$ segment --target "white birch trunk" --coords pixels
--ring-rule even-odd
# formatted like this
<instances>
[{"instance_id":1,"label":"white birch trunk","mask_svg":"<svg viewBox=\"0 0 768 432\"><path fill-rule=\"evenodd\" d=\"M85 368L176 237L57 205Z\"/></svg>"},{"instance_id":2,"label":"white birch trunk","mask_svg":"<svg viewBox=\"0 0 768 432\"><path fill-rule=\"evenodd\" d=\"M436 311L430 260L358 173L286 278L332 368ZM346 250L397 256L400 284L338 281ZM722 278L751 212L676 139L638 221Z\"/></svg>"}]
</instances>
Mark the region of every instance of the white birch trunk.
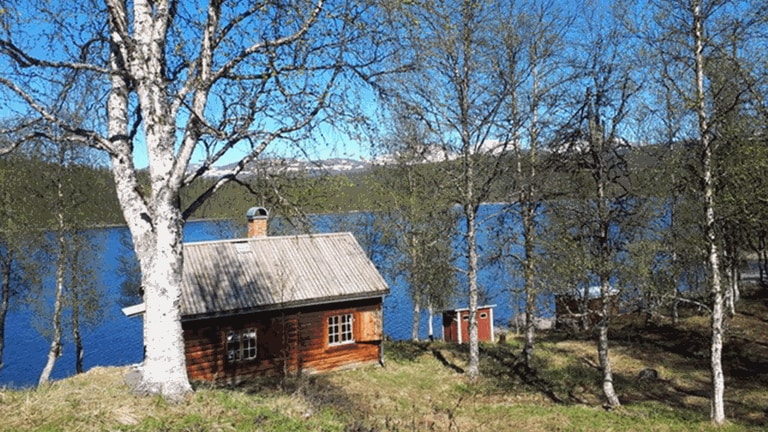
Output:
<instances>
[{"instance_id":1,"label":"white birch trunk","mask_svg":"<svg viewBox=\"0 0 768 432\"><path fill-rule=\"evenodd\" d=\"M519 144L515 138L515 148L517 152L517 170L519 178L524 184L519 201L521 218L523 225L524 247L525 252L523 265L525 300L525 331L524 360L527 367L532 367L533 354L535 343L536 330L535 326L536 300L537 293L535 268L534 261L536 236L535 223L535 207L534 203L535 193L534 181L536 174L536 151L539 133L538 126L540 96L539 91L538 56L534 56L535 61L531 70L532 90L532 101L530 111L532 122L529 134L530 143L527 155L528 159L527 175L524 175L521 162L523 153L519 151Z\"/></svg>"},{"instance_id":2,"label":"white birch trunk","mask_svg":"<svg viewBox=\"0 0 768 432\"><path fill-rule=\"evenodd\" d=\"M726 305L730 318L736 315L736 305L739 301L740 294L739 281L740 278L737 260L734 258L725 257L727 263L728 262L726 273L728 281L728 288L725 297Z\"/></svg>"},{"instance_id":3,"label":"white birch trunk","mask_svg":"<svg viewBox=\"0 0 768 432\"><path fill-rule=\"evenodd\" d=\"M599 240L599 260L597 264L599 269L601 307L598 328L597 348L599 361L603 376L603 391L609 407L616 408L622 406L613 386L612 366L609 355L609 346L610 298L611 293L610 276L611 259L610 242L610 203L607 197L609 184L608 169L602 156L606 153L606 142L603 129L599 122L599 115L595 111L589 120L592 150L600 156L596 158L600 160L597 169L596 183L598 224L599 228L598 236ZM589 308L589 292L587 287L585 298L585 323L591 314Z\"/></svg>"},{"instance_id":4,"label":"white birch trunk","mask_svg":"<svg viewBox=\"0 0 768 432\"><path fill-rule=\"evenodd\" d=\"M603 390L607 400L608 405L612 408L616 408L622 405L614 389L613 382L612 365L609 356L609 337L608 337L610 313L610 286L607 279L601 283L601 297L602 301L601 316L599 327L598 348L598 355L600 364L603 374Z\"/></svg>"},{"instance_id":5,"label":"white birch trunk","mask_svg":"<svg viewBox=\"0 0 768 432\"><path fill-rule=\"evenodd\" d=\"M57 358L61 356L62 347L61 340L62 336L61 321L61 315L63 304L66 252L65 230L64 216L61 206L64 198L60 176L57 180L57 217L58 225L57 240L58 244L56 265L54 307L52 319L53 333L48 353L46 362L39 378L38 385L41 386L48 382Z\"/></svg>"},{"instance_id":6,"label":"white birch trunk","mask_svg":"<svg viewBox=\"0 0 768 432\"><path fill-rule=\"evenodd\" d=\"M419 340L419 333L420 313L421 309L420 305L420 301L418 297L418 293L414 292L412 316L412 325L411 340L415 342Z\"/></svg>"},{"instance_id":7,"label":"white birch trunk","mask_svg":"<svg viewBox=\"0 0 768 432\"><path fill-rule=\"evenodd\" d=\"M142 378L137 390L143 393L163 395L166 399L179 400L191 390L186 370L180 306L182 265L182 223L178 201L183 172L188 162L188 155L176 157L175 116L167 96L163 65L164 58L167 5L155 7L145 0L137 0L133 3L134 29L130 47L124 39L128 34L128 12L124 3L108 0L111 16L111 36L114 46L111 57L111 68L116 71L111 77L111 90L108 101L109 129L113 150L111 154L112 170L121 207L131 233L141 270L146 310L144 318L145 357L142 369ZM142 110L145 139L149 161L150 191L148 197L141 194L133 161L133 151L128 132L128 98L130 87L124 73L127 69L133 79L135 91Z\"/></svg>"},{"instance_id":8,"label":"white birch trunk","mask_svg":"<svg viewBox=\"0 0 768 432\"><path fill-rule=\"evenodd\" d=\"M63 263L58 263L57 268L54 306L52 322L53 326L53 333L47 356L46 362L39 378L38 385L41 386L48 383L49 379L57 358L61 356L62 352L61 338L62 334L61 327L61 317L63 290Z\"/></svg>"},{"instance_id":9,"label":"white birch trunk","mask_svg":"<svg viewBox=\"0 0 768 432\"><path fill-rule=\"evenodd\" d=\"M428 337L429 341L433 341L434 339L433 319L434 315L434 310L433 305L429 302L428 309Z\"/></svg>"},{"instance_id":10,"label":"white birch trunk","mask_svg":"<svg viewBox=\"0 0 768 432\"><path fill-rule=\"evenodd\" d=\"M5 337L5 326L6 318L9 306L11 292L10 288L12 267L11 267L13 260L12 261L13 252L9 250L6 251L7 256L2 263L2 286L0 290L0 369L2 369L4 363L3 358Z\"/></svg>"},{"instance_id":11,"label":"white birch trunk","mask_svg":"<svg viewBox=\"0 0 768 432\"><path fill-rule=\"evenodd\" d=\"M524 268L525 300L525 343L523 352L526 366L531 367L532 364L536 330L535 326L536 284L534 263L535 245L535 233L534 218L532 205L527 199L525 203L520 203L523 208L524 242L525 256L523 264Z\"/></svg>"},{"instance_id":12,"label":"white birch trunk","mask_svg":"<svg viewBox=\"0 0 768 432\"><path fill-rule=\"evenodd\" d=\"M735 304L733 296L734 279L733 266L729 263L729 259L727 255L723 257L726 263L724 271L727 284L727 289L724 294L724 303L727 310L730 316L733 316L735 313Z\"/></svg>"},{"instance_id":13,"label":"white birch trunk","mask_svg":"<svg viewBox=\"0 0 768 432\"><path fill-rule=\"evenodd\" d=\"M724 378L722 362L723 329L724 305L720 274L719 255L715 227L714 190L712 167L712 146L705 103L703 47L704 35L704 18L701 11L701 4L700 0L694 0L692 4L693 18L693 30L696 80L696 105L699 130L702 147L703 188L705 203L705 232L707 244L711 296L712 300L711 325L711 405L710 415L712 422L719 425L725 423L724 400Z\"/></svg>"},{"instance_id":14,"label":"white birch trunk","mask_svg":"<svg viewBox=\"0 0 768 432\"><path fill-rule=\"evenodd\" d=\"M157 239L153 250L142 253L151 256L142 263L142 282L145 290L144 299L146 307L144 318L144 336L146 352L142 370L142 380L139 390L152 394L161 394L171 399L180 397L191 391L186 369L180 306L182 273L182 263L181 222L177 209L168 206L157 213L155 224Z\"/></svg>"},{"instance_id":15,"label":"white birch trunk","mask_svg":"<svg viewBox=\"0 0 768 432\"><path fill-rule=\"evenodd\" d=\"M474 381L479 377L479 342L477 322L478 294L478 285L477 281L478 265L476 229L476 213L473 204L465 204L465 210L467 231L468 263L469 301L469 362L467 372L470 379Z\"/></svg>"},{"instance_id":16,"label":"white birch trunk","mask_svg":"<svg viewBox=\"0 0 768 432\"><path fill-rule=\"evenodd\" d=\"M610 317L610 297L611 291L609 275L602 274L600 278L600 297L602 302L599 322L597 347L599 360L603 375L603 389L608 405L612 408L616 408L622 406L615 391L613 384L612 366L609 355L609 336L608 336ZM602 243L600 246L602 251L601 254L602 261L599 266L603 267L608 264L608 241L610 233L608 227L608 206L605 196L605 186L602 181L598 181L598 201L601 224L600 238ZM589 308L587 307L586 311L587 317L589 314ZM605 175L601 175L601 179L605 178ZM603 144L601 136L601 145Z\"/></svg>"}]
</instances>

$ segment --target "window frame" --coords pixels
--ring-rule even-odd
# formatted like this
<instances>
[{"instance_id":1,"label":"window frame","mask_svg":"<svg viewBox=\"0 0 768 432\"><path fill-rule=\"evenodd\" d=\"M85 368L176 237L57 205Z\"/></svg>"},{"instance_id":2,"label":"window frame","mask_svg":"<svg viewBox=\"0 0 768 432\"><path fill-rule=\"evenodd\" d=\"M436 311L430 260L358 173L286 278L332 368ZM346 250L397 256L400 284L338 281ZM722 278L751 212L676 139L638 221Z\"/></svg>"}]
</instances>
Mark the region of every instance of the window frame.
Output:
<instances>
[{"instance_id":1,"label":"window frame","mask_svg":"<svg viewBox=\"0 0 768 432\"><path fill-rule=\"evenodd\" d=\"M258 354L257 346L258 338L257 329L253 327L244 329L231 329L226 331L224 335L225 351L226 361L231 364L245 362L255 360Z\"/></svg>"},{"instance_id":2,"label":"window frame","mask_svg":"<svg viewBox=\"0 0 768 432\"><path fill-rule=\"evenodd\" d=\"M341 346L355 343L354 320L354 313L342 313L328 316L326 323L327 335L326 340L329 347Z\"/></svg>"}]
</instances>

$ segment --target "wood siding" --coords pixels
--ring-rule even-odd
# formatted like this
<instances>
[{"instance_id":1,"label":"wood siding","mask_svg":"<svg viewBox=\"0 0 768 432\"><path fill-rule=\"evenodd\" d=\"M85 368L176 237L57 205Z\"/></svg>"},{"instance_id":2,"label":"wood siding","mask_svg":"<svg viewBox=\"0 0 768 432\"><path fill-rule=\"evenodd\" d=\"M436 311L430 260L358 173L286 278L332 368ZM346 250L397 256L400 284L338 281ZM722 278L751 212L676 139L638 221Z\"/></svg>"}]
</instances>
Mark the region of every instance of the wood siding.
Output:
<instances>
[{"instance_id":1,"label":"wood siding","mask_svg":"<svg viewBox=\"0 0 768 432\"><path fill-rule=\"evenodd\" d=\"M237 382L252 376L323 372L358 365L378 362L382 335L381 322L382 305L381 298L354 301L232 316L188 321L183 321L187 367L190 379L200 381ZM235 362L227 361L225 337L229 330L242 330L251 328L257 329L257 354L254 360ZM328 344L328 316L353 314L353 335L356 342L332 346Z\"/></svg>"},{"instance_id":2,"label":"wood siding","mask_svg":"<svg viewBox=\"0 0 768 432\"><path fill-rule=\"evenodd\" d=\"M461 343L469 343L469 311L466 309L446 311L443 314L443 337L446 342ZM494 342L493 321L493 313L492 306L484 306L477 309L478 340L481 342Z\"/></svg>"},{"instance_id":3,"label":"wood siding","mask_svg":"<svg viewBox=\"0 0 768 432\"><path fill-rule=\"evenodd\" d=\"M594 326L600 321L603 302L602 298L589 298L585 308L583 299L572 296L559 295L555 296L556 314L556 329L569 329L577 331L582 326L582 321L585 317L589 326ZM618 296L607 296L609 303L609 313L612 315L617 315L619 311L618 304Z\"/></svg>"}]
</instances>

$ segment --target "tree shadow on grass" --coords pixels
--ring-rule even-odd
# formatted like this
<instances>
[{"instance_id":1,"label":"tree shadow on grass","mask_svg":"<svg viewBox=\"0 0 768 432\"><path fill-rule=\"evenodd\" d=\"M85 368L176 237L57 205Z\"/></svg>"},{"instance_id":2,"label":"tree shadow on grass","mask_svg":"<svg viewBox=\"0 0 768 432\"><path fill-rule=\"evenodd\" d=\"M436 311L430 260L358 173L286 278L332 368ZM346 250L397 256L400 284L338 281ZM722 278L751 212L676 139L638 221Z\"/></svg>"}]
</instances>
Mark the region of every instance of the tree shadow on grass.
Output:
<instances>
[{"instance_id":1,"label":"tree shadow on grass","mask_svg":"<svg viewBox=\"0 0 768 432\"><path fill-rule=\"evenodd\" d=\"M386 357L390 360L404 362L415 362L424 354L430 350L430 342L418 341L420 342L406 341L393 341L386 343L385 348Z\"/></svg>"},{"instance_id":2,"label":"tree shadow on grass","mask_svg":"<svg viewBox=\"0 0 768 432\"><path fill-rule=\"evenodd\" d=\"M485 359L483 373L497 390L503 392L513 392L517 389L537 393L544 396L553 403L564 405L604 406L604 396L602 392L602 371L592 358L574 358L571 353L562 352L571 355L570 360L563 364L559 360L556 364L546 358L536 357L533 368L526 366L519 351L504 345L484 346L483 355ZM651 401L656 401L671 407L680 412L683 418L706 418L699 408L688 403L690 396L707 397L702 382L694 389L678 388L670 381L638 382L636 373L621 373L614 371L614 384L622 402L628 405Z\"/></svg>"},{"instance_id":3,"label":"tree shadow on grass","mask_svg":"<svg viewBox=\"0 0 768 432\"><path fill-rule=\"evenodd\" d=\"M644 326L635 322L624 325L614 332L614 338L622 347L647 364L657 365L666 369L666 375L653 382L639 383L629 377L623 399L626 404L654 401L681 409L691 406L691 397L700 400L699 414L707 415L711 386L709 379L710 361L710 331L707 320L702 320L698 325L688 326L658 325ZM726 417L731 421L751 427L768 427L768 411L764 402L768 395L768 322L764 318L768 313L767 291L763 290L746 290L742 302L737 305L737 312L735 316L726 320L722 359L725 378L725 399Z\"/></svg>"},{"instance_id":4,"label":"tree shadow on grass","mask_svg":"<svg viewBox=\"0 0 768 432\"><path fill-rule=\"evenodd\" d=\"M436 359L444 366L451 369L455 372L461 374L465 373L464 369L454 362L450 360L445 356L444 352L436 348L432 348L431 352Z\"/></svg>"},{"instance_id":5,"label":"tree shadow on grass","mask_svg":"<svg viewBox=\"0 0 768 432\"><path fill-rule=\"evenodd\" d=\"M369 417L370 401L364 401L352 396L341 386L333 383L326 374L317 374L315 375L281 376L273 376L255 377L237 384L227 386L228 390L241 392L252 395L272 395L294 397L300 397L306 410L300 414L303 418L308 419L326 409L331 409L336 413L349 413L349 421L344 430L351 432L359 432L372 430L365 423L365 419Z\"/></svg>"}]
</instances>

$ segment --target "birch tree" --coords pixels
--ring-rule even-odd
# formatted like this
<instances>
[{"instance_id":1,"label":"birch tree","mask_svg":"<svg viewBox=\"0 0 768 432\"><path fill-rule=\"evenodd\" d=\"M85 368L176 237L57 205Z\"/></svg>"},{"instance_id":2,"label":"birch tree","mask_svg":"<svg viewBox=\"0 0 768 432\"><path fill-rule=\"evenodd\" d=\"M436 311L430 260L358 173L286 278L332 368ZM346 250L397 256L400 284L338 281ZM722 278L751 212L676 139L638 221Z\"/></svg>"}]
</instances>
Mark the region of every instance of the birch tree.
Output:
<instances>
[{"instance_id":1,"label":"birch tree","mask_svg":"<svg viewBox=\"0 0 768 432\"><path fill-rule=\"evenodd\" d=\"M98 238L91 238L95 235L81 230L76 230L70 240L70 260L68 277L66 281L65 305L69 310L69 326L75 351L75 370L78 374L84 372L83 364L85 355L85 347L82 335L83 328L91 328L99 324L104 316L104 294L99 288L96 282L96 270L93 265L104 246Z\"/></svg>"},{"instance_id":2,"label":"birch tree","mask_svg":"<svg viewBox=\"0 0 768 432\"><path fill-rule=\"evenodd\" d=\"M5 322L8 313L29 291L30 286L37 283L37 278L31 276L37 274L34 260L30 259L31 253L40 243L35 241L36 236L33 216L37 202L31 198L35 195L23 184L21 179L31 177L35 169L29 170L30 164L26 164L23 156L16 154L6 154L0 160L0 369L3 365L3 355L6 342Z\"/></svg>"},{"instance_id":3,"label":"birch tree","mask_svg":"<svg viewBox=\"0 0 768 432\"><path fill-rule=\"evenodd\" d=\"M628 127L631 102L640 87L640 80L633 75L630 61L624 56L631 47L611 16L595 12L587 21L596 24L589 30L584 31L583 57L579 63L585 89L584 102L575 116L575 128L571 134L565 136L553 156L562 161L563 167L573 175L568 177L570 198L552 204L552 220L560 222L551 229L554 239L553 250L577 251L579 264L570 266L567 273L576 272L578 285L565 286L571 292L578 288L583 289L585 302L595 293L602 303L597 315L596 332L597 351L602 377L602 387L608 406L613 408L621 405L614 386L613 371L609 348L609 326L613 311L613 306L622 284L620 269L630 266L629 245L638 240L647 221L642 201L634 192L630 178L627 158L630 146L622 134ZM563 254L555 254L550 259L572 261ZM592 311L584 310L586 320ZM563 264L554 263L553 268Z\"/></svg>"},{"instance_id":4,"label":"birch tree","mask_svg":"<svg viewBox=\"0 0 768 432\"><path fill-rule=\"evenodd\" d=\"M342 88L354 79L374 80L377 71L372 68L380 57L388 55L387 40L371 32L378 28L371 13L374 6L365 2L306 0L246 3L213 0L208 2L95 0L82 4L6 1L0 55L7 72L0 79L4 98L18 110L65 132L65 139L104 151L108 155L120 205L132 238L141 271L145 305L144 338L146 349L138 391L177 400L191 390L185 367L180 311L181 275L183 259L182 228L185 220L224 184L234 181L270 146L300 147L321 123L341 117L352 93ZM60 95L61 77L74 72L82 77L78 85L97 89L101 96L90 106L92 115L102 120L97 127L87 128L76 126L56 115L54 95ZM235 164L186 208L180 207L180 191L223 161ZM138 171L146 166L148 185L139 183ZM190 171L193 159L199 166Z\"/></svg>"},{"instance_id":5,"label":"birch tree","mask_svg":"<svg viewBox=\"0 0 768 432\"><path fill-rule=\"evenodd\" d=\"M461 208L462 259L459 270L466 285L466 296L469 312L469 363L466 371L471 380L479 377L479 342L477 330L477 312L479 293L478 274L480 266L478 243L479 207L490 195L492 187L508 167L500 156L507 151L507 142L500 139L496 123L507 89L500 76L499 51L499 37L494 31L505 15L503 4L484 0L459 0L455 1L432 1L404 5L398 33L407 38L409 51L414 57L414 69L387 83L387 91L406 115L421 123L435 140L443 155L449 180L443 192Z\"/></svg>"},{"instance_id":6,"label":"birch tree","mask_svg":"<svg viewBox=\"0 0 768 432\"><path fill-rule=\"evenodd\" d=\"M503 108L504 114L499 126L505 132L510 152L514 155L511 175L518 185L507 192L510 202L514 203L509 210L519 221L521 232L511 232L507 226L501 228L503 236L510 238L512 242L522 241L522 253L515 255L514 260L521 269L525 310L523 358L527 366L531 367L535 342L537 303L540 287L537 266L539 259L539 234L542 228L540 209L544 202L548 174L540 172L547 158L541 156L546 145L553 140L560 123L557 117L565 106L563 102L567 85L573 77L567 64L567 33L574 21L551 2L534 1L515 2L514 7L514 17L501 23L498 32L503 44L501 56L504 67L500 68L508 93Z\"/></svg>"},{"instance_id":7,"label":"birch tree","mask_svg":"<svg viewBox=\"0 0 768 432\"><path fill-rule=\"evenodd\" d=\"M101 294L95 286L93 266L100 249L93 236L86 232L89 220L84 214L89 198L98 194L98 184L85 184L83 172L93 167L93 150L68 143L56 143L42 142L35 146L35 154L46 169L38 175L39 198L46 204L44 209L51 212L51 224L45 225L51 238L45 248L51 264L51 278L45 278L39 288L35 306L38 320L44 317L50 322L41 325L40 330L50 341L46 362L38 380L38 386L47 383L57 360L63 353L67 330L71 331L75 349L75 368L78 374L83 372L82 364L84 349L81 333L81 326L96 324L102 315ZM52 280L52 297L47 291L48 279ZM53 302L52 310L48 310L48 300Z\"/></svg>"},{"instance_id":8,"label":"birch tree","mask_svg":"<svg viewBox=\"0 0 768 432\"><path fill-rule=\"evenodd\" d=\"M712 388L710 417L716 424L721 424L725 421L724 402L724 378L722 364L723 326L723 293L721 285L720 260L715 223L714 185L712 164L713 144L710 127L710 121L707 110L704 82L704 60L705 16L702 10L701 2L695 0L691 2L693 52L695 77L695 107L698 124L699 138L701 142L702 190L704 196L705 208L704 224L709 266L712 309L711 316L711 364Z\"/></svg>"},{"instance_id":9,"label":"birch tree","mask_svg":"<svg viewBox=\"0 0 768 432\"><path fill-rule=\"evenodd\" d=\"M759 239L768 191L764 174L768 158L768 151L761 136L768 118L760 115L764 102L760 96L760 81L765 81L765 76L755 64L753 59L747 60L743 40L748 37L741 28L746 24L735 24L731 30L731 35L724 38L724 47L708 57L705 66L705 73L713 89L711 106L712 128L719 142L713 154L719 214L718 229L721 234L723 247L724 275L728 282L724 291L727 311L731 317L736 314L740 293L740 275L747 256L751 238ZM751 35L760 33L756 28L745 33Z\"/></svg>"},{"instance_id":10,"label":"birch tree","mask_svg":"<svg viewBox=\"0 0 768 432\"><path fill-rule=\"evenodd\" d=\"M428 336L431 341L434 336L432 321L435 308L447 308L456 295L456 279L453 264L455 260L453 245L458 221L450 199L441 193L446 179L440 164L433 159L440 159L440 146L432 142L419 123L403 117L397 117L393 121L392 129L382 143L382 163L373 168L373 175L376 180L376 190L373 194L381 197L381 202L374 203L379 214L384 215L385 221L380 228L386 238L390 239L394 264L389 270L395 278L402 277L409 286L413 303L413 314L411 339L418 342L422 307L426 306L428 313Z\"/></svg>"},{"instance_id":11,"label":"birch tree","mask_svg":"<svg viewBox=\"0 0 768 432\"><path fill-rule=\"evenodd\" d=\"M660 61L670 63L677 72L670 80L676 81L673 85L688 114L688 137L697 144L691 147L697 159L697 176L695 180L701 205L699 221L703 228L711 317L710 323L711 337L710 361L711 383L711 396L710 417L714 424L725 423L724 392L724 372L722 362L724 334L725 291L722 286L722 250L724 242L718 224L723 218L723 198L719 192L720 179L716 156L720 147L727 144L727 136L719 133L716 126L721 119L733 113L734 104L724 111L719 96L728 95L728 88L722 84L732 85L731 81L755 83L755 75L740 72L748 69L730 69L737 72L727 80L719 80L711 68L718 63L717 58L730 58L732 62L750 56L756 58L763 57L764 35L751 33L749 29L764 22L764 6L747 1L729 0L682 0L674 2L653 2L651 10L655 27L650 31L652 44L660 54ZM758 86L750 85L741 89L760 102L751 107L758 113L764 105ZM735 52L741 55L728 55Z\"/></svg>"},{"instance_id":12,"label":"birch tree","mask_svg":"<svg viewBox=\"0 0 768 432\"><path fill-rule=\"evenodd\" d=\"M55 237L55 245L53 253L55 259L53 312L51 321L52 327L51 339L45 364L38 380L39 387L48 382L56 360L62 355L62 339L63 335L62 322L62 316L64 304L66 269L68 258L67 238L68 230L66 225L64 200L66 199L64 191L64 182L62 172L67 168L66 147L62 146L58 148L57 164L54 175L53 184L53 213L56 221L54 229Z\"/></svg>"}]
</instances>

